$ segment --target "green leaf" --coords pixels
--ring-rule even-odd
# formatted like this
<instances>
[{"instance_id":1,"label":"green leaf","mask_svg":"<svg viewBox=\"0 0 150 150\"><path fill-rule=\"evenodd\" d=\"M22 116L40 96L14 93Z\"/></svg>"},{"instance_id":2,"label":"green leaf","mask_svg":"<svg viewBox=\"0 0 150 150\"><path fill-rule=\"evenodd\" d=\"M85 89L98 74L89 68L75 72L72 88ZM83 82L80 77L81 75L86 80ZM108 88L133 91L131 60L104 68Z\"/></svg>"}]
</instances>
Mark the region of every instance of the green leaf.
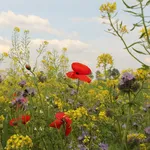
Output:
<instances>
[{"instance_id":1,"label":"green leaf","mask_svg":"<svg viewBox=\"0 0 150 150\"><path fill-rule=\"evenodd\" d=\"M146 4L146 6L150 5L150 0L148 0Z\"/></svg>"},{"instance_id":2,"label":"green leaf","mask_svg":"<svg viewBox=\"0 0 150 150\"><path fill-rule=\"evenodd\" d=\"M134 15L139 15L137 13L132 11L124 10L126 12L130 13Z\"/></svg>"},{"instance_id":3,"label":"green leaf","mask_svg":"<svg viewBox=\"0 0 150 150\"><path fill-rule=\"evenodd\" d=\"M122 0L124 4L128 9L132 9L138 6L139 4L131 6L130 6L123 0Z\"/></svg>"},{"instance_id":4,"label":"green leaf","mask_svg":"<svg viewBox=\"0 0 150 150\"><path fill-rule=\"evenodd\" d=\"M142 43L139 41L137 42L136 42L128 46L127 48L129 48L137 44L138 44ZM126 49L126 48L125 47L125 49Z\"/></svg>"},{"instance_id":5,"label":"green leaf","mask_svg":"<svg viewBox=\"0 0 150 150\"><path fill-rule=\"evenodd\" d=\"M136 48L132 48L134 51L140 54L147 55L146 53L140 51L135 49Z\"/></svg>"},{"instance_id":6,"label":"green leaf","mask_svg":"<svg viewBox=\"0 0 150 150\"><path fill-rule=\"evenodd\" d=\"M8 132L8 116L6 116L4 121L3 122L3 127L2 140L2 144L3 148L6 147L6 143L9 137Z\"/></svg>"},{"instance_id":7,"label":"green leaf","mask_svg":"<svg viewBox=\"0 0 150 150\"><path fill-rule=\"evenodd\" d=\"M146 32L142 33L139 39L143 38L146 33L144 33Z\"/></svg>"},{"instance_id":8,"label":"green leaf","mask_svg":"<svg viewBox=\"0 0 150 150\"><path fill-rule=\"evenodd\" d=\"M126 1L122 0L124 4L127 8L132 8L126 3L124 2Z\"/></svg>"},{"instance_id":9,"label":"green leaf","mask_svg":"<svg viewBox=\"0 0 150 150\"><path fill-rule=\"evenodd\" d=\"M121 21L120 25L120 29L122 27L122 23L124 22Z\"/></svg>"}]
</instances>

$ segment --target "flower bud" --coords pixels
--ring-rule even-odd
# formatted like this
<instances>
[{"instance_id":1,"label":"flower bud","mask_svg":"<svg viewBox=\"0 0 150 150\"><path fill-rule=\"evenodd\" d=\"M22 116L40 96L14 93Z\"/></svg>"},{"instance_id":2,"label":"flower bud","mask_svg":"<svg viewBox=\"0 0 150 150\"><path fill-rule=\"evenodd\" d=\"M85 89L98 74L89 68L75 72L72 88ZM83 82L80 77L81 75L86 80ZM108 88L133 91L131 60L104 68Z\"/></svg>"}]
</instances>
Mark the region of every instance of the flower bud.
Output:
<instances>
[{"instance_id":1,"label":"flower bud","mask_svg":"<svg viewBox=\"0 0 150 150\"><path fill-rule=\"evenodd\" d=\"M27 70L31 70L31 66L27 64L26 66L25 66Z\"/></svg>"}]
</instances>

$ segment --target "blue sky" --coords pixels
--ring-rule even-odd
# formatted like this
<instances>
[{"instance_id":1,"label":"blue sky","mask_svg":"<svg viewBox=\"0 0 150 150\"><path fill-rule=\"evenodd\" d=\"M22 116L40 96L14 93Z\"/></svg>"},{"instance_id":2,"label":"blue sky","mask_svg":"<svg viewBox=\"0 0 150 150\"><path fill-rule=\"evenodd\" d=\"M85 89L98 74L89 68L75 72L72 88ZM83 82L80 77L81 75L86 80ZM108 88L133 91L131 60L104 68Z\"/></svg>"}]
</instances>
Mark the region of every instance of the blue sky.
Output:
<instances>
[{"instance_id":1,"label":"blue sky","mask_svg":"<svg viewBox=\"0 0 150 150\"><path fill-rule=\"evenodd\" d=\"M115 64L114 65L115 67L120 69L131 68L135 68L140 67L140 64L133 59L123 48L124 48L122 44L118 38L108 34L103 30L107 29L108 25L101 23L104 21L100 17L101 15L99 11L99 8L102 3L109 2L105 0L54 0L44 0L40 1L34 0L6 0L1 3L0 12L0 51L8 51L11 46L11 37L13 29L16 26L20 27L20 30L29 29L31 38L33 40L31 48L32 53L32 57L34 56L36 49L43 40L48 40L50 44L49 45L48 49L55 49L59 50L64 47L68 47L68 56L70 59L70 63L74 61L78 61L86 64L90 66L94 73L96 70L96 60L97 56L103 53L109 53L113 56ZM124 23L130 26L135 20L125 13L123 11L125 8L121 1L122 0L118 0L117 5L118 17L124 20ZM136 39L136 33L130 36L130 40L127 36L127 42ZM146 58L140 56L140 58L148 64L150 62L150 58L146 57ZM130 0L130 3L136 3L136 0ZM114 2L113 0L109 0L110 2Z\"/></svg>"}]
</instances>

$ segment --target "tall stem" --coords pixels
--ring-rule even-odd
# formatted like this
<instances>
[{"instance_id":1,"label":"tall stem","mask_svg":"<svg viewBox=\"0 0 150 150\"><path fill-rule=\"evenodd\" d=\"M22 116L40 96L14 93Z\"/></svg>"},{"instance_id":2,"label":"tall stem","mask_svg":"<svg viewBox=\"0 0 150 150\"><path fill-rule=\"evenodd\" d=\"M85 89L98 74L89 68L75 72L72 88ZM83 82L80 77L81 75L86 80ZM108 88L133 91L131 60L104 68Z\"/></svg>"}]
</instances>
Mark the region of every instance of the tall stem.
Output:
<instances>
[{"instance_id":1,"label":"tall stem","mask_svg":"<svg viewBox=\"0 0 150 150\"><path fill-rule=\"evenodd\" d=\"M130 106L131 98L131 94L129 90L128 96L129 102L128 111L126 125L126 129L124 131L123 140L124 146L125 144L125 149L128 150L127 143L127 136L129 128L129 124L131 117L131 104Z\"/></svg>"},{"instance_id":2,"label":"tall stem","mask_svg":"<svg viewBox=\"0 0 150 150\"><path fill-rule=\"evenodd\" d=\"M126 49L130 55L140 63L143 65L144 65L148 66L145 64L133 55L130 51L126 43L123 38L116 29L113 24L111 18L111 16L108 12L108 18L110 22L110 24L114 31L121 40L123 43Z\"/></svg>"}]
</instances>

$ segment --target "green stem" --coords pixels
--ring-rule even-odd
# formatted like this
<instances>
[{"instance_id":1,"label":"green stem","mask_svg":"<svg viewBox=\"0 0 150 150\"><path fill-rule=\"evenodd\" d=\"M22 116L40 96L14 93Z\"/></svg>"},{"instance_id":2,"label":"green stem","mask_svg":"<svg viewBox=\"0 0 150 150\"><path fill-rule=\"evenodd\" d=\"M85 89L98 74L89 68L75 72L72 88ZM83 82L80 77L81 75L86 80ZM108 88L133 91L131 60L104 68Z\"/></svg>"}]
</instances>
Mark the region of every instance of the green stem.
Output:
<instances>
[{"instance_id":1,"label":"green stem","mask_svg":"<svg viewBox=\"0 0 150 150\"><path fill-rule=\"evenodd\" d=\"M129 128L129 124L131 117L131 104L130 106L131 99L131 95L130 90L128 94L129 102L128 111L126 125L126 129L124 131L123 140L124 146L125 144L125 149L128 150L127 143L127 136Z\"/></svg>"},{"instance_id":2,"label":"green stem","mask_svg":"<svg viewBox=\"0 0 150 150\"><path fill-rule=\"evenodd\" d=\"M123 38L116 29L113 24L111 18L111 16L108 12L108 16L110 23L110 24L114 31L116 33L123 43L125 47L125 48L132 57L136 60L143 65L144 65L148 66L145 64L133 55L130 51L126 43Z\"/></svg>"},{"instance_id":3,"label":"green stem","mask_svg":"<svg viewBox=\"0 0 150 150\"><path fill-rule=\"evenodd\" d=\"M147 39L148 45L150 45L150 40L147 28L145 21L144 12L143 8L142 1L138 1L140 2L141 14L141 16L143 24L145 31L145 32Z\"/></svg>"}]
</instances>

